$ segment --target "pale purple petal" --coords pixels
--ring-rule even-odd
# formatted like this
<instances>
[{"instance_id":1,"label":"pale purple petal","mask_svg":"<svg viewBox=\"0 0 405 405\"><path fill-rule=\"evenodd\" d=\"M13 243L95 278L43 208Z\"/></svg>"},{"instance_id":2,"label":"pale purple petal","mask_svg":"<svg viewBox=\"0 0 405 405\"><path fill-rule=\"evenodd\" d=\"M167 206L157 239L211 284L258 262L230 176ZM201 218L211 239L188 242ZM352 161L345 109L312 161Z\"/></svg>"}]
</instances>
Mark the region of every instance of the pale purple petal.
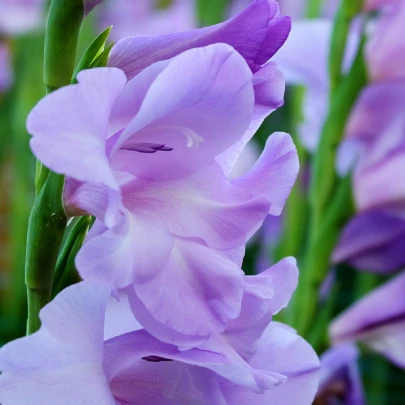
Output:
<instances>
[{"instance_id":1,"label":"pale purple petal","mask_svg":"<svg viewBox=\"0 0 405 405\"><path fill-rule=\"evenodd\" d=\"M157 61L171 58L180 53L192 48L201 47L216 43L227 43L236 49L245 59L254 71L267 62L277 51L281 47L288 35L291 23L289 18L279 16L277 3L272 0L256 0L239 14L231 19L220 24L195 30L158 36L143 36L123 39L112 49L109 65L117 67L125 71L128 78L132 78L142 70Z\"/></svg>"},{"instance_id":2,"label":"pale purple petal","mask_svg":"<svg viewBox=\"0 0 405 405\"><path fill-rule=\"evenodd\" d=\"M217 163L213 162L210 166L187 178L174 181L154 182L137 179L123 187L122 191L125 206L135 213L140 207L152 215L159 218L167 227L170 233L181 237L202 239L208 245L215 248L224 249L234 248L245 244L249 237L258 229L269 209L269 204L263 196L252 197L250 193L234 185L227 179ZM157 250L160 246L150 240ZM275 183L270 185L275 188Z\"/></svg>"},{"instance_id":3,"label":"pale purple petal","mask_svg":"<svg viewBox=\"0 0 405 405\"><path fill-rule=\"evenodd\" d=\"M401 367L405 367L405 352L403 342L405 335L405 306L403 298L405 293L405 273L402 273L396 277L375 290L363 298L336 318L331 325L330 330L330 336L335 343L341 343L359 341L369 346L376 351L382 354Z\"/></svg>"},{"instance_id":4,"label":"pale purple petal","mask_svg":"<svg viewBox=\"0 0 405 405\"><path fill-rule=\"evenodd\" d=\"M252 117L254 98L251 72L242 57L230 47L224 44L217 44L208 47L190 50L173 59L150 86L145 96L137 114L124 130L113 147L113 153L118 151L112 158L112 164L117 170L128 171L141 178L152 180L170 180L187 176L209 163L219 154L241 138L248 127ZM152 154L134 153L131 149L138 144L143 142L164 145L173 150ZM133 164L135 158L137 163Z\"/></svg>"},{"instance_id":5,"label":"pale purple petal","mask_svg":"<svg viewBox=\"0 0 405 405\"><path fill-rule=\"evenodd\" d=\"M298 271L295 259L291 258L287 258L282 260L259 275L253 276L245 276L245 285L241 312L237 319L229 321L225 332L224 333L227 339L242 357L246 359L251 358L257 349L257 345L261 336L267 327L273 315L279 312L279 310L286 306L292 294L296 288L298 280Z\"/></svg>"},{"instance_id":6,"label":"pale purple petal","mask_svg":"<svg viewBox=\"0 0 405 405\"><path fill-rule=\"evenodd\" d=\"M262 395L233 386L224 382L223 387L224 394L227 399L229 404L248 405L254 404L259 405L277 404L278 405L306 405L311 404L317 390L319 379L319 361L315 353L311 347L290 328L284 325L272 322L261 339L259 349L250 362L251 366L257 369L268 370L269 368L273 371L283 374L287 377L286 381L277 386L270 389Z\"/></svg>"},{"instance_id":7,"label":"pale purple petal","mask_svg":"<svg viewBox=\"0 0 405 405\"><path fill-rule=\"evenodd\" d=\"M107 284L116 288L124 288L136 281L146 280L153 277L160 272L173 247L173 240L163 224L158 218L144 211L134 214L126 211L119 223L112 228L105 228L104 232L93 237L91 232L76 258L76 266L83 279Z\"/></svg>"},{"instance_id":8,"label":"pale purple petal","mask_svg":"<svg viewBox=\"0 0 405 405\"><path fill-rule=\"evenodd\" d=\"M241 139L237 140L232 146L218 156L216 159L221 165L226 174L230 174L248 142L249 142L265 119L275 110L283 105L284 101L285 82L283 74L277 68L275 63L269 62L262 68L256 72L253 77L253 82L255 93L255 102L252 119L248 128Z\"/></svg>"},{"instance_id":9,"label":"pale purple petal","mask_svg":"<svg viewBox=\"0 0 405 405\"><path fill-rule=\"evenodd\" d=\"M166 263L156 275L134 285L136 294L155 320L181 334L207 338L212 333L223 331L228 320L238 317L240 311L243 291L243 272L234 263L217 251L198 243L176 238L174 249ZM167 335L163 333L156 338L165 341ZM142 322L137 313L137 307L133 304L133 310L137 318ZM156 334L156 330L150 332Z\"/></svg>"},{"instance_id":10,"label":"pale purple petal","mask_svg":"<svg viewBox=\"0 0 405 405\"><path fill-rule=\"evenodd\" d=\"M382 273L395 271L401 268L405 265L405 258L403 253L405 248L405 219L400 216L393 213L381 211L371 211L356 215L351 219L344 229L333 254L333 262L337 263L346 261L351 263L358 269L368 271L382 272Z\"/></svg>"},{"instance_id":11,"label":"pale purple petal","mask_svg":"<svg viewBox=\"0 0 405 405\"><path fill-rule=\"evenodd\" d=\"M114 101L126 82L125 75L117 69L107 68L100 68L81 72L78 76L79 84L69 85L50 94L40 101L30 114L27 123L28 132L33 136L30 142L31 148L38 159L55 172L66 175L80 181L101 183L113 189L118 187L111 171L106 152L106 144L109 116Z\"/></svg>"},{"instance_id":12,"label":"pale purple petal","mask_svg":"<svg viewBox=\"0 0 405 405\"><path fill-rule=\"evenodd\" d=\"M103 369L103 338L104 316L110 290L86 283L80 283L65 290L41 311L42 327L37 333L17 340L3 347L0 351L0 400L4 405L14 403L30 405L46 404L67 405L74 403L95 403L105 405L115 405Z\"/></svg>"},{"instance_id":13,"label":"pale purple petal","mask_svg":"<svg viewBox=\"0 0 405 405\"><path fill-rule=\"evenodd\" d=\"M265 148L261 156L252 170L240 178L234 180L234 184L248 191L254 196L265 195L271 204L269 213L273 215L280 215L284 205L289 195L297 177L299 169L299 163L296 148L291 138L288 134L279 132L272 135L268 138Z\"/></svg>"}]
</instances>

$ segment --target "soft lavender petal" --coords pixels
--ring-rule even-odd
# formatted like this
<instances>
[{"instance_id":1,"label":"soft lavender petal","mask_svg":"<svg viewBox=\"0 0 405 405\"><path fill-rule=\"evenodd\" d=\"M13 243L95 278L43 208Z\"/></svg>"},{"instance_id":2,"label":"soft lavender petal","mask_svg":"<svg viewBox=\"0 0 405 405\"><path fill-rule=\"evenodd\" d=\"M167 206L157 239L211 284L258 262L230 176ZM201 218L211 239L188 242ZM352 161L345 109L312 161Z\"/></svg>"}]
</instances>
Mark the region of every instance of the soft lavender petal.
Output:
<instances>
[{"instance_id":1,"label":"soft lavender petal","mask_svg":"<svg viewBox=\"0 0 405 405\"><path fill-rule=\"evenodd\" d=\"M115 405L103 369L103 335L105 310L111 290L87 283L80 283L65 290L41 311L42 327L37 333L17 340L3 347L0 351L0 400L4 405L16 403L30 405L46 404L67 405L74 403L94 403L105 405Z\"/></svg>"},{"instance_id":2,"label":"soft lavender petal","mask_svg":"<svg viewBox=\"0 0 405 405\"><path fill-rule=\"evenodd\" d=\"M141 178L152 180L170 180L187 176L209 163L218 155L242 137L248 127L252 117L254 98L251 72L241 56L230 47L224 44L217 44L208 47L190 50L174 58L158 76L148 90L137 114L125 129L113 147L113 166L118 170L128 171ZM118 149L130 149L133 143L137 144L143 142L161 144L173 149L170 153L159 153L151 155L134 155L132 151ZM171 94L167 99L162 94ZM135 157L137 164L133 164Z\"/></svg>"},{"instance_id":3,"label":"soft lavender petal","mask_svg":"<svg viewBox=\"0 0 405 405\"><path fill-rule=\"evenodd\" d=\"M282 72L278 70L275 63L270 62L255 73L253 77L253 82L255 93L255 102L252 119L248 128L242 137L229 148L218 156L216 159L220 164L226 174L230 174L234 168L238 159L243 152L245 147L257 131L265 119L275 110L283 105L284 101L285 81Z\"/></svg>"},{"instance_id":4,"label":"soft lavender petal","mask_svg":"<svg viewBox=\"0 0 405 405\"><path fill-rule=\"evenodd\" d=\"M30 142L31 148L38 159L55 172L66 175L80 181L100 183L112 188L118 187L111 170L106 153L106 144L109 116L114 101L126 82L125 75L117 69L109 68L99 68L81 72L78 76L79 84L67 86L52 93L39 102L29 115L27 125L29 133L33 136Z\"/></svg>"},{"instance_id":5,"label":"soft lavender petal","mask_svg":"<svg viewBox=\"0 0 405 405\"><path fill-rule=\"evenodd\" d=\"M219 252L198 243L176 238L174 248L167 262L155 276L135 283L134 287L136 294L154 318L159 322L182 334L205 337L213 333L223 331L228 321L237 317L240 313L243 290L243 272L231 261ZM165 340L165 336L157 336L160 340Z\"/></svg>"},{"instance_id":6,"label":"soft lavender petal","mask_svg":"<svg viewBox=\"0 0 405 405\"><path fill-rule=\"evenodd\" d=\"M250 191L253 196L258 196L262 195L266 196L271 205L269 213L273 215L280 215L284 205L289 195L297 177L299 169L299 163L296 148L291 138L288 134L279 132L272 135L268 139L264 151L256 164L251 171L239 178L234 180L234 184L246 190Z\"/></svg>"},{"instance_id":7,"label":"soft lavender petal","mask_svg":"<svg viewBox=\"0 0 405 405\"><path fill-rule=\"evenodd\" d=\"M233 386L224 382L223 387L224 394L230 404L251 405L251 404L260 405L276 404L281 405L306 405L311 404L317 390L319 379L319 361L315 353L311 347L290 328L284 325L272 322L260 340L260 348L250 362L251 366L257 369L266 370L270 369L275 372L283 374L287 376L287 380L276 387L273 387L261 395Z\"/></svg>"},{"instance_id":8,"label":"soft lavender petal","mask_svg":"<svg viewBox=\"0 0 405 405\"><path fill-rule=\"evenodd\" d=\"M136 179L132 182L127 184L122 190L125 206L134 212L141 207L152 215L158 217L167 227L171 234L182 237L202 239L209 246L221 249L229 249L244 245L251 235L258 229L269 209L269 204L263 196L252 197L250 193L232 184L225 176L222 170L217 163L213 162L210 166L187 178L174 181L155 182ZM273 182L269 187L277 187ZM151 240L152 244L158 249L157 245Z\"/></svg>"},{"instance_id":9,"label":"soft lavender petal","mask_svg":"<svg viewBox=\"0 0 405 405\"><path fill-rule=\"evenodd\" d=\"M272 0L256 0L239 14L231 19L220 24L196 30L158 36L144 36L129 38L119 41L112 51L109 65L117 67L125 71L128 78L132 78L142 70L157 61L171 58L180 53L192 48L201 47L216 43L226 43L235 48L255 71L272 57L282 45L286 39L290 30L291 23L289 18L279 16L277 3Z\"/></svg>"},{"instance_id":10,"label":"soft lavender petal","mask_svg":"<svg viewBox=\"0 0 405 405\"><path fill-rule=\"evenodd\" d=\"M145 212L133 213L125 212L119 223L112 228L105 228L104 232L93 237L89 235L76 258L76 266L83 279L106 284L118 288L124 288L137 281L153 278L159 272L168 258L173 247L173 239L159 219Z\"/></svg>"}]
</instances>

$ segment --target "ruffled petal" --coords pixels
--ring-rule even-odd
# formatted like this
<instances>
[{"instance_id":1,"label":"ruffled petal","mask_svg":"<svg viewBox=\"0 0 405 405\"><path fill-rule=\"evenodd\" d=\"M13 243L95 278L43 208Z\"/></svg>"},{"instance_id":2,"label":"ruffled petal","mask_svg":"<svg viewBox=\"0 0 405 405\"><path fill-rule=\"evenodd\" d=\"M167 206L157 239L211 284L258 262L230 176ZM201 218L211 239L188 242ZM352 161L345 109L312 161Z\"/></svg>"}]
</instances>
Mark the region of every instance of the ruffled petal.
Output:
<instances>
[{"instance_id":1,"label":"ruffled petal","mask_svg":"<svg viewBox=\"0 0 405 405\"><path fill-rule=\"evenodd\" d=\"M126 82L125 74L118 69L110 68L99 68L81 72L78 76L78 84L66 86L50 94L40 101L30 114L27 123L28 132L33 136L30 142L31 148L38 159L53 171L73 178L78 181L99 183L117 189L117 184L112 173L106 153L106 144L109 116L114 101Z\"/></svg>"},{"instance_id":2,"label":"ruffled petal","mask_svg":"<svg viewBox=\"0 0 405 405\"><path fill-rule=\"evenodd\" d=\"M240 139L248 127L252 117L254 98L251 72L242 57L232 48L224 44L217 44L208 47L190 50L174 58L156 78L147 91L138 112L119 137L112 150L113 167L118 170L130 172L140 178L151 180L170 180L188 176L209 163L219 154ZM156 153L138 153L140 145L157 145Z\"/></svg>"},{"instance_id":3,"label":"ruffled petal","mask_svg":"<svg viewBox=\"0 0 405 405\"><path fill-rule=\"evenodd\" d=\"M137 296L154 320L180 334L202 340L207 338L211 334L223 331L228 320L238 317L240 311L243 291L243 271L220 252L195 242L176 238L174 248L167 262L155 276L142 282L135 283L134 288ZM173 336L158 328L149 331L154 334L158 339L181 345L185 342L174 342L170 340ZM135 316L148 331L148 323L143 323L137 313L138 307L135 302L131 302Z\"/></svg>"},{"instance_id":4,"label":"ruffled petal","mask_svg":"<svg viewBox=\"0 0 405 405\"><path fill-rule=\"evenodd\" d=\"M243 189L248 191L254 196L265 196L271 204L269 213L273 215L280 215L284 205L289 195L297 177L299 169L299 163L296 148L291 138L288 134L279 132L274 134L268 138L264 151L255 166L248 173L241 177L234 180L234 184Z\"/></svg>"},{"instance_id":5,"label":"ruffled petal","mask_svg":"<svg viewBox=\"0 0 405 405\"><path fill-rule=\"evenodd\" d=\"M242 137L229 148L220 154L216 159L220 164L226 174L229 175L234 168L239 158L245 149L246 146L255 134L263 122L273 111L282 106L284 102L285 82L284 76L280 70L278 70L275 63L269 62L262 68L255 73L253 77L253 82L255 93L255 102L252 119L248 128Z\"/></svg>"},{"instance_id":6,"label":"ruffled petal","mask_svg":"<svg viewBox=\"0 0 405 405\"><path fill-rule=\"evenodd\" d=\"M315 396L318 387L319 377L319 359L311 347L290 328L284 325L272 322L261 338L259 349L249 364L255 369L266 370L270 369L286 376L286 381L268 390L262 395L225 383L223 385L223 392L229 404L252 405L250 404L261 405L275 404L282 405L307 405L311 403Z\"/></svg>"},{"instance_id":7,"label":"ruffled petal","mask_svg":"<svg viewBox=\"0 0 405 405\"><path fill-rule=\"evenodd\" d=\"M103 232L93 237L90 233L83 246L76 258L76 266L83 279L106 284L114 288L124 288L137 281L148 280L158 274L168 258L173 247L173 240L163 223L159 219L145 212L132 214L126 210L119 223L112 228L105 228Z\"/></svg>"},{"instance_id":8,"label":"ruffled petal","mask_svg":"<svg viewBox=\"0 0 405 405\"><path fill-rule=\"evenodd\" d=\"M5 345L0 351L0 402L6 404L16 403L30 405L48 404L67 405L74 403L95 403L105 405L116 405L112 396L103 369L103 335L105 310L110 293L109 289L87 283L81 283L66 289L41 311L42 328L36 333Z\"/></svg>"},{"instance_id":9,"label":"ruffled petal","mask_svg":"<svg viewBox=\"0 0 405 405\"><path fill-rule=\"evenodd\" d=\"M147 181L137 179L123 187L122 192L125 206L132 210L142 209L159 218L165 224L172 235L188 238L198 238L211 247L222 249L234 248L244 245L261 224L266 216L269 209L269 204L263 196L253 197L248 192L230 183L217 163L213 162L210 166L201 170L195 175L180 180L159 182ZM156 244L156 249L160 246Z\"/></svg>"},{"instance_id":10,"label":"ruffled petal","mask_svg":"<svg viewBox=\"0 0 405 405\"><path fill-rule=\"evenodd\" d=\"M201 47L216 43L227 43L237 50L244 58L254 71L270 59L285 42L291 27L291 21L289 17L280 17L277 2L272 0L256 0L236 16L220 24L195 30L158 36L142 36L124 39L118 42L112 49L109 66L118 67L124 71L129 79L135 76L144 69L157 61L169 59L189 49Z\"/></svg>"}]
</instances>

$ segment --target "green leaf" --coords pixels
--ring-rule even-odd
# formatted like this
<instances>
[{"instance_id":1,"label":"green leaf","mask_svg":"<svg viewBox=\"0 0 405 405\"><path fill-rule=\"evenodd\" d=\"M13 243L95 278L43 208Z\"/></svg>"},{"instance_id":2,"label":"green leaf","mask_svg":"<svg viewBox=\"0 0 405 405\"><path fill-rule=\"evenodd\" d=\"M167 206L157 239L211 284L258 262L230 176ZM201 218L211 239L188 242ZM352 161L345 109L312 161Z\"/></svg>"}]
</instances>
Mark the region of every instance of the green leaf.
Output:
<instances>
[{"instance_id":1,"label":"green leaf","mask_svg":"<svg viewBox=\"0 0 405 405\"><path fill-rule=\"evenodd\" d=\"M107 66L109 57L111 50L115 43L116 42L111 42L103 51L92 63L89 68L103 67Z\"/></svg>"},{"instance_id":2,"label":"green leaf","mask_svg":"<svg viewBox=\"0 0 405 405\"><path fill-rule=\"evenodd\" d=\"M94 62L98 59L105 50L105 46L112 28L112 26L110 26L95 38L93 42L89 46L83 55L78 64L73 74L72 83L77 83L76 77L78 73L82 70L90 68Z\"/></svg>"},{"instance_id":3,"label":"green leaf","mask_svg":"<svg viewBox=\"0 0 405 405\"><path fill-rule=\"evenodd\" d=\"M205 26L213 25L221 22L225 20L227 15L227 7L230 1L226 0L197 0L197 9L198 17L200 25Z\"/></svg>"}]
</instances>

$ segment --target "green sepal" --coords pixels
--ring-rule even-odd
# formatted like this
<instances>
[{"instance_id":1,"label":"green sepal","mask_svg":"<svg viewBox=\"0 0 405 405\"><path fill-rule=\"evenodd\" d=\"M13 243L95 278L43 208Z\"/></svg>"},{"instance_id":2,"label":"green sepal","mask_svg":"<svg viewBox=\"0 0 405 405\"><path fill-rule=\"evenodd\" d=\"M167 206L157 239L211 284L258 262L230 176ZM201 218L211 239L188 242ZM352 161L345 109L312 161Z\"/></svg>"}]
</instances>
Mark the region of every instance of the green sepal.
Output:
<instances>
[{"instance_id":1,"label":"green sepal","mask_svg":"<svg viewBox=\"0 0 405 405\"><path fill-rule=\"evenodd\" d=\"M106 43L112 28L112 26L110 26L95 38L93 42L89 46L83 55L78 64L73 74L72 83L77 83L76 77L78 73L82 70L90 68L93 63L103 52L105 49Z\"/></svg>"},{"instance_id":2,"label":"green sepal","mask_svg":"<svg viewBox=\"0 0 405 405\"><path fill-rule=\"evenodd\" d=\"M63 246L59 255L56 266L56 270L54 279L53 296L57 295L63 288L66 283L66 280L75 269L75 265L74 261L76 256L84 241L92 221L92 216L84 216L74 220L75 221L70 230L67 230L67 236L63 242Z\"/></svg>"},{"instance_id":3,"label":"green sepal","mask_svg":"<svg viewBox=\"0 0 405 405\"><path fill-rule=\"evenodd\" d=\"M92 63L90 66L90 68L104 67L107 66L109 57L111 50L115 43L116 42L111 42L103 51Z\"/></svg>"},{"instance_id":4,"label":"green sepal","mask_svg":"<svg viewBox=\"0 0 405 405\"><path fill-rule=\"evenodd\" d=\"M79 35L84 17L85 9L83 0L52 0L48 18L46 33L45 44L44 81L48 92L55 90L70 83L74 69Z\"/></svg>"},{"instance_id":5,"label":"green sepal","mask_svg":"<svg viewBox=\"0 0 405 405\"><path fill-rule=\"evenodd\" d=\"M64 176L50 172L48 177L37 198L32 209L28 224L26 262L25 273L25 282L27 287L29 298L29 313L28 318L27 333L32 333L38 329L40 325L38 314L40 308L50 300L52 290L54 273L58 255L63 236L67 223L67 216L64 209L63 200Z\"/></svg>"}]
</instances>

